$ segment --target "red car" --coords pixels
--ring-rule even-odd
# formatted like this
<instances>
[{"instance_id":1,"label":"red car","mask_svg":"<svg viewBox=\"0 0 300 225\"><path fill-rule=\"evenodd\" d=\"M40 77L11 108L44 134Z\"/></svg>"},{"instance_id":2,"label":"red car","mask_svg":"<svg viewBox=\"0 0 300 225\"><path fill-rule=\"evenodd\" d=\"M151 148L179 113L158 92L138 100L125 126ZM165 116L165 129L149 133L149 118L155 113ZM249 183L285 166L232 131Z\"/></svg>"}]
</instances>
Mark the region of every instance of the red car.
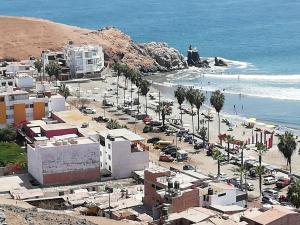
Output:
<instances>
[{"instance_id":1,"label":"red car","mask_svg":"<svg viewBox=\"0 0 300 225\"><path fill-rule=\"evenodd\" d=\"M145 124L149 124L152 120L153 119L149 116L146 116L143 120L143 121Z\"/></svg>"},{"instance_id":2,"label":"red car","mask_svg":"<svg viewBox=\"0 0 300 225\"><path fill-rule=\"evenodd\" d=\"M173 162L174 160L174 158L169 155L168 155L162 154L164 155L160 155L159 160L159 161L168 162Z\"/></svg>"},{"instance_id":3,"label":"red car","mask_svg":"<svg viewBox=\"0 0 300 225\"><path fill-rule=\"evenodd\" d=\"M289 185L290 183L290 179L288 178L279 178L277 182L276 183L276 187L279 188L283 188Z\"/></svg>"}]
</instances>

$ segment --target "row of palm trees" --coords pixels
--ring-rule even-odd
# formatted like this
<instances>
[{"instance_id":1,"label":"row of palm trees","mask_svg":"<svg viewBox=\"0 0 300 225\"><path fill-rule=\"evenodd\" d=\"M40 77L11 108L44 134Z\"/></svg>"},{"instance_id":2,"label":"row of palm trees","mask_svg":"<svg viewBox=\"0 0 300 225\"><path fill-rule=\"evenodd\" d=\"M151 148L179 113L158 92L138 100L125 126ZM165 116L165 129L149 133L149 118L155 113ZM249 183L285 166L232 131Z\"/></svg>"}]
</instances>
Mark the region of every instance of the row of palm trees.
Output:
<instances>
[{"instance_id":1,"label":"row of palm trees","mask_svg":"<svg viewBox=\"0 0 300 225\"><path fill-rule=\"evenodd\" d=\"M130 81L131 102L131 108L133 104L132 98L133 100L133 84L135 84L138 89L137 93L138 95L138 114L139 112L140 104L139 97L140 99L140 94L144 96L145 96L145 103L146 101L145 112L147 116L147 95L150 90L150 82L144 79L142 79L142 77L141 73L137 70L131 67L126 64L115 61L113 65L112 69L116 72L117 76L117 107L119 104L119 82L120 76L124 76L124 83L123 92L124 104L125 106L126 98L126 89L128 89L128 81Z\"/></svg>"},{"instance_id":2,"label":"row of palm trees","mask_svg":"<svg viewBox=\"0 0 300 225\"><path fill-rule=\"evenodd\" d=\"M57 81L62 71L61 70L61 66L56 62L51 62L45 67L45 71L50 77L50 78L54 76L56 80L56 84L57 86ZM40 77L40 81L42 82L43 81L42 74L43 64L42 60L38 59L34 62L34 67L36 68Z\"/></svg>"},{"instance_id":3,"label":"row of palm trees","mask_svg":"<svg viewBox=\"0 0 300 225\"><path fill-rule=\"evenodd\" d=\"M174 95L177 99L179 105L181 118L180 116L181 123L182 125L182 104L183 104L185 100L190 104L191 108L192 121L193 137L194 135L194 114L193 110L195 106L197 110L198 123L197 130L200 131L200 109L203 104L205 101L205 96L199 89L195 89L191 87L187 89L182 86L178 86L174 93ZM212 94L210 98L210 102L211 104L215 109L218 115L218 130L220 136L220 113L224 105L225 100L225 96L224 95L220 90L215 90Z\"/></svg>"}]
</instances>

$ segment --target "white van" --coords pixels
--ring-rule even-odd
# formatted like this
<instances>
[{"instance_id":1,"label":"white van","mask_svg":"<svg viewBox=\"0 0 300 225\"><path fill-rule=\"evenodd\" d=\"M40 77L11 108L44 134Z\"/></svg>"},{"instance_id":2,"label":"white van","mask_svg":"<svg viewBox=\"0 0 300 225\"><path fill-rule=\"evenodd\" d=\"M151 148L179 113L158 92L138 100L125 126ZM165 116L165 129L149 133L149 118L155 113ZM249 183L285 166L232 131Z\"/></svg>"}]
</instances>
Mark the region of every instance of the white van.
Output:
<instances>
[{"instance_id":1,"label":"white van","mask_svg":"<svg viewBox=\"0 0 300 225\"><path fill-rule=\"evenodd\" d=\"M278 181L273 177L266 177L265 179L264 177L263 183L266 185L274 184Z\"/></svg>"}]
</instances>

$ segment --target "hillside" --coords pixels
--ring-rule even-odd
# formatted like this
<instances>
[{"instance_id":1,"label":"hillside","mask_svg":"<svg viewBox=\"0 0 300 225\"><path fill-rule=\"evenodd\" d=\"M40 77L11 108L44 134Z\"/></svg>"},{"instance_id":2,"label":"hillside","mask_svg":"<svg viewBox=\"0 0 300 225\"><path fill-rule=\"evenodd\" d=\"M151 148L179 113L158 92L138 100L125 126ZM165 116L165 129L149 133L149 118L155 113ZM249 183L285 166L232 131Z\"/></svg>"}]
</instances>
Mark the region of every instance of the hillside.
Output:
<instances>
[{"instance_id":1,"label":"hillside","mask_svg":"<svg viewBox=\"0 0 300 225\"><path fill-rule=\"evenodd\" d=\"M61 24L46 20L26 17L18 17L0 16L0 25L1 29L0 42L0 59L11 57L17 59L26 59L30 56L39 57L42 50L48 49L51 50L61 50L69 41L73 41L76 45L85 44L99 44L103 47L105 54L105 58L107 62L111 62L115 59L118 59L133 66L140 68L144 72L166 71L185 68L186 63L182 55L176 49L168 47L165 43L155 43L137 44L132 41L130 37L119 30L115 28L110 27L97 30L92 30Z\"/></svg>"}]
</instances>

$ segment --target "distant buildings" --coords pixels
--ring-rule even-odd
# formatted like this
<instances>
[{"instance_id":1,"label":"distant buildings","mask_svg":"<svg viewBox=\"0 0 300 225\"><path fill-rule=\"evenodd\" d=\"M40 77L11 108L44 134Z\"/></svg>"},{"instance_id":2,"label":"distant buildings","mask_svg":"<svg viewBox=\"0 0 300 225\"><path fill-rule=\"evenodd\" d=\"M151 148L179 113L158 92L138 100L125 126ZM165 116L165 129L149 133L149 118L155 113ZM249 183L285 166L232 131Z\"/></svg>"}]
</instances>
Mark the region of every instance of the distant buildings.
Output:
<instances>
[{"instance_id":1,"label":"distant buildings","mask_svg":"<svg viewBox=\"0 0 300 225\"><path fill-rule=\"evenodd\" d=\"M87 137L74 137L74 135L67 135L63 136L58 136L50 140L41 141L37 141L33 144L27 145L28 165L28 171L40 184L47 185L58 185L75 183L96 181L100 180L100 156L99 143Z\"/></svg>"},{"instance_id":2,"label":"distant buildings","mask_svg":"<svg viewBox=\"0 0 300 225\"><path fill-rule=\"evenodd\" d=\"M99 133L100 148L101 162L101 168L102 172L116 179L131 177L134 170L141 170L147 168L149 164L149 147L143 143L144 138L132 132L127 129L117 129L113 130L106 130Z\"/></svg>"},{"instance_id":3,"label":"distant buildings","mask_svg":"<svg viewBox=\"0 0 300 225\"><path fill-rule=\"evenodd\" d=\"M69 45L65 47L64 51L65 57L67 61L67 64L70 68L70 72L71 78L79 78L83 76L84 75L96 74L100 74L100 73L104 67L104 55L102 47L97 45L89 45L79 46Z\"/></svg>"}]
</instances>

